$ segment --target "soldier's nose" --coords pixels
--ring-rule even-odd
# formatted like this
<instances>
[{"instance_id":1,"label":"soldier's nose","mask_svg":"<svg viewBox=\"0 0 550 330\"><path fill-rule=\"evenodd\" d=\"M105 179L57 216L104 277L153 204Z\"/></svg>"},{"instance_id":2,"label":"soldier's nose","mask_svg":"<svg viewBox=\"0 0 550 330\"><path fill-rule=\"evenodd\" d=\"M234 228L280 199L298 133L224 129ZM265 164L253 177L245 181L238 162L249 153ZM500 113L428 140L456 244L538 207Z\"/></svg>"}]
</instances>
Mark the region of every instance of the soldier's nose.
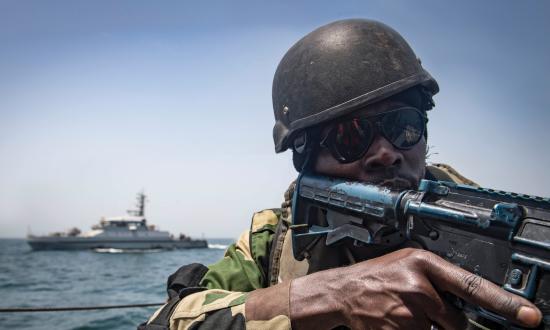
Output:
<instances>
[{"instance_id":1,"label":"soldier's nose","mask_svg":"<svg viewBox=\"0 0 550 330\"><path fill-rule=\"evenodd\" d=\"M363 158L364 166L365 170L376 170L387 167L394 166L398 166L402 164L403 158L403 154L397 149L387 140L383 137L379 135L375 139L367 152Z\"/></svg>"}]
</instances>

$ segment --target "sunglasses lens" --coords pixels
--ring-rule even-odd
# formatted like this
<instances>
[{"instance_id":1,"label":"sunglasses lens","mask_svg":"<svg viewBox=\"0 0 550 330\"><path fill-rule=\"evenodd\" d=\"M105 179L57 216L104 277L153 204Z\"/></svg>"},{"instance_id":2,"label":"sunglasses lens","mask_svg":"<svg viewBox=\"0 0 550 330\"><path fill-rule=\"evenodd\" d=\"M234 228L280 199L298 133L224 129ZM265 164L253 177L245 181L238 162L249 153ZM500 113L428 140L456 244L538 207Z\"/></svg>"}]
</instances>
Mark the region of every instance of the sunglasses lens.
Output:
<instances>
[{"instance_id":1,"label":"sunglasses lens","mask_svg":"<svg viewBox=\"0 0 550 330\"><path fill-rule=\"evenodd\" d=\"M403 149L410 149L419 142L424 133L425 121L424 117L417 111L412 109L403 109L401 110L387 113L381 120L381 126L385 136L396 148Z\"/></svg>"},{"instance_id":2,"label":"sunglasses lens","mask_svg":"<svg viewBox=\"0 0 550 330\"><path fill-rule=\"evenodd\" d=\"M360 158L368 148L372 140L373 135L373 131L370 123L366 120L356 118L345 122L339 123L333 128L331 141L333 154L342 162L351 162Z\"/></svg>"},{"instance_id":3,"label":"sunglasses lens","mask_svg":"<svg viewBox=\"0 0 550 330\"><path fill-rule=\"evenodd\" d=\"M381 130L381 134L396 148L401 149L410 149L419 142L423 135L425 130L425 118L418 110L411 108L401 108L401 109L384 113L371 119L367 117L353 119L335 124L327 137L327 145L335 158L342 163L348 163L353 162L361 158L366 153L372 142L375 134L371 121L378 117L377 130Z\"/></svg>"}]
</instances>

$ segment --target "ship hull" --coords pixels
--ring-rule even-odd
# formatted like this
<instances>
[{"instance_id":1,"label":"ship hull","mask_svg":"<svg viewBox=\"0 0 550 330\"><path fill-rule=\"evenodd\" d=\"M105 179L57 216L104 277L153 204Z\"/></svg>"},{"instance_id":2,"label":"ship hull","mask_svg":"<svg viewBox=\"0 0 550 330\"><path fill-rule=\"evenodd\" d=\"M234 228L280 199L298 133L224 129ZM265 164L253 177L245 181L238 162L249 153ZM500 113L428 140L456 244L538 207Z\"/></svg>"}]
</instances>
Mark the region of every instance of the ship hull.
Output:
<instances>
[{"instance_id":1,"label":"ship hull","mask_svg":"<svg viewBox=\"0 0 550 330\"><path fill-rule=\"evenodd\" d=\"M204 248L208 247L206 240L132 240L116 239L118 240L108 239L101 240L90 238L67 237L62 238L54 237L33 237L26 240L33 250L77 250L100 249L110 248L127 250L130 249L142 250L151 249L177 249Z\"/></svg>"}]
</instances>

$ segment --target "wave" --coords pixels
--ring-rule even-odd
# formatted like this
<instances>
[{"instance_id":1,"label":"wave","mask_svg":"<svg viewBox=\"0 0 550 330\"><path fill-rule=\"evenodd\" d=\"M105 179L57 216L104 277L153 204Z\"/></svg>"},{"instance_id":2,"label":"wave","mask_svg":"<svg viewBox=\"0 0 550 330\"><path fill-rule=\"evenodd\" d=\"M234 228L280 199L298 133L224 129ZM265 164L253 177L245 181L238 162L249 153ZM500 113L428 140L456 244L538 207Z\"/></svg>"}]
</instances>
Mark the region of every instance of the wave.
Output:
<instances>
[{"instance_id":1,"label":"wave","mask_svg":"<svg viewBox=\"0 0 550 330\"><path fill-rule=\"evenodd\" d=\"M0 284L0 289L18 288L21 287L28 288L29 285L26 283L11 283L7 282L9 283L4 283Z\"/></svg>"},{"instance_id":2,"label":"wave","mask_svg":"<svg viewBox=\"0 0 550 330\"><path fill-rule=\"evenodd\" d=\"M164 250L160 249L127 249L107 248L97 248L93 250L98 253L147 253L160 252Z\"/></svg>"},{"instance_id":3,"label":"wave","mask_svg":"<svg viewBox=\"0 0 550 330\"><path fill-rule=\"evenodd\" d=\"M208 248L211 249L223 249L223 250L227 249L228 245L218 244L208 244Z\"/></svg>"}]
</instances>

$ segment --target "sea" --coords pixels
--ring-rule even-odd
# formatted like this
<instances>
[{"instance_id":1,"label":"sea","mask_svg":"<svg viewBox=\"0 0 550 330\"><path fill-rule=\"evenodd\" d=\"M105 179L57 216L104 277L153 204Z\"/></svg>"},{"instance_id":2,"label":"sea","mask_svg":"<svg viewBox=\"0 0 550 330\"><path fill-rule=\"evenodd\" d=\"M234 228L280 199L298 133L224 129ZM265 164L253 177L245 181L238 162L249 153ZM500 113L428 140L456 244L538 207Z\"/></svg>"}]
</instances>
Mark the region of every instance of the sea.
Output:
<instances>
[{"instance_id":1,"label":"sea","mask_svg":"<svg viewBox=\"0 0 550 330\"><path fill-rule=\"evenodd\" d=\"M32 251L24 239L0 239L0 309L22 307L68 307L137 304L162 303L167 299L166 284L167 277L181 266L196 262L208 265L221 259L227 246L232 243L233 239L208 239L209 249L127 251L115 249L76 251ZM59 312L0 313L0 329L134 329L148 318L158 307Z\"/></svg>"}]
</instances>

